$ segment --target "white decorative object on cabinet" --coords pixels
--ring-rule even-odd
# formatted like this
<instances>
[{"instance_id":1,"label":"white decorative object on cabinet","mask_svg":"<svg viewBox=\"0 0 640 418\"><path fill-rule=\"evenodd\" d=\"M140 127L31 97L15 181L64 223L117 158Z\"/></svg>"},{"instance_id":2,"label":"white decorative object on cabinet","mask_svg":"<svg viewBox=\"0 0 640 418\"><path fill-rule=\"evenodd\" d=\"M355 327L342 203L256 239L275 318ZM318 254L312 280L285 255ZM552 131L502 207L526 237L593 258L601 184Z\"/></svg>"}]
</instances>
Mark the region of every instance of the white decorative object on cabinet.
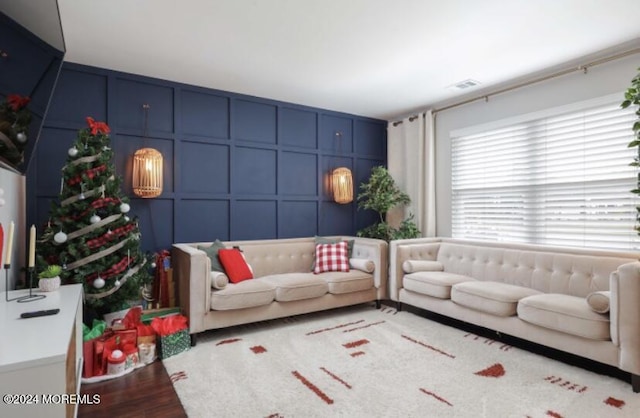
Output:
<instances>
[{"instance_id":1,"label":"white decorative object on cabinet","mask_svg":"<svg viewBox=\"0 0 640 418\"><path fill-rule=\"evenodd\" d=\"M22 399L13 397L14 400L20 400L21 405L8 405L5 400L12 400L9 396L0 403L0 417L75 417L77 413L77 397L82 369L82 284L60 286L57 291L47 292L46 298L32 302L22 303L15 301L6 302L4 296L0 301L0 395L25 395ZM29 318L21 318L21 313L60 308L58 313L54 315ZM28 290L9 291L9 299L28 294ZM64 394L74 394L76 402L60 402ZM58 401L45 403L48 399ZM32 404L24 403L32 400Z\"/></svg>"}]
</instances>

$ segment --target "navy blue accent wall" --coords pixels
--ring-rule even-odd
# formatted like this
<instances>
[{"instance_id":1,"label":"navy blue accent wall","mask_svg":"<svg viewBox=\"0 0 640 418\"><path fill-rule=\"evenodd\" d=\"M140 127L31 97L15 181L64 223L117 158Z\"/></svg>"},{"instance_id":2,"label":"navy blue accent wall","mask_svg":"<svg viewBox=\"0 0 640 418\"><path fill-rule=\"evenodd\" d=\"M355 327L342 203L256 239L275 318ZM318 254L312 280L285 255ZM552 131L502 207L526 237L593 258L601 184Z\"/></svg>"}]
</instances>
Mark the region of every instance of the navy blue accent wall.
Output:
<instances>
[{"instance_id":1,"label":"navy blue accent wall","mask_svg":"<svg viewBox=\"0 0 640 418\"><path fill-rule=\"evenodd\" d=\"M49 111L34 161L28 173L28 222L43 226L48 220L51 200L59 197L61 170L79 129L86 127L85 116L109 123L117 173L123 178L123 191L131 198L132 214L140 219L143 249L151 251L167 248L175 242L280 238L335 234L355 234L357 230L375 221L375 214L357 210L356 202L345 205L333 203L328 187L328 172L339 165L353 169L355 187L368 179L372 167L386 164L386 122L342 113L204 88L65 62ZM137 199L131 189L132 154L143 145L160 150L164 157L164 182L162 195L154 199ZM148 136L144 137L144 104L149 104Z\"/></svg>"},{"instance_id":2,"label":"navy blue accent wall","mask_svg":"<svg viewBox=\"0 0 640 418\"><path fill-rule=\"evenodd\" d=\"M0 59L0 102L5 102L7 96L14 94L31 97L27 107L31 115L31 121L26 131L27 142L23 150L22 161L18 158L4 158L10 155L4 144L0 150L0 166L6 165L24 174L27 168L36 145L38 136L43 123L43 119L61 67L64 52L58 50L0 11L0 35L2 55ZM2 126L3 131L8 127Z\"/></svg>"}]
</instances>

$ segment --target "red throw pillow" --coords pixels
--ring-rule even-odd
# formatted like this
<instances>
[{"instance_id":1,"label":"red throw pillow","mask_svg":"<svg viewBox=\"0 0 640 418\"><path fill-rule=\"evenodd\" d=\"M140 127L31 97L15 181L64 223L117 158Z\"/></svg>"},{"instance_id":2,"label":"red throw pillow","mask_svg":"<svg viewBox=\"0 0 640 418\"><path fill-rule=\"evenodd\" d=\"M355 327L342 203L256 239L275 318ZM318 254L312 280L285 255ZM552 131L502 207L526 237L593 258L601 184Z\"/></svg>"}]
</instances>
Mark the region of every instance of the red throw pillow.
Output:
<instances>
[{"instance_id":1,"label":"red throw pillow","mask_svg":"<svg viewBox=\"0 0 640 418\"><path fill-rule=\"evenodd\" d=\"M316 264L313 272L316 274L329 271L336 271L349 272L348 246L346 242L342 241L342 242L331 244L316 244Z\"/></svg>"},{"instance_id":2,"label":"red throw pillow","mask_svg":"<svg viewBox=\"0 0 640 418\"><path fill-rule=\"evenodd\" d=\"M220 249L218 252L218 256L227 276L232 283L236 283L253 278L252 272L240 250L236 249Z\"/></svg>"}]
</instances>

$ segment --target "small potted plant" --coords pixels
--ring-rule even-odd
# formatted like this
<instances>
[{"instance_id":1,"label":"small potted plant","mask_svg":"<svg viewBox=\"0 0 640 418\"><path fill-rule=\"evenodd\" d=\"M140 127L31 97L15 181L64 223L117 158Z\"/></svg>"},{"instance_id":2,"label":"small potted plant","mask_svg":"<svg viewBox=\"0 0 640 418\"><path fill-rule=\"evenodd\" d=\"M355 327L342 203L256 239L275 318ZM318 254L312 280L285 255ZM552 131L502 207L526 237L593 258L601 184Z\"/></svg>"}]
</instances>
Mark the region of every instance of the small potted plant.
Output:
<instances>
[{"instance_id":1,"label":"small potted plant","mask_svg":"<svg viewBox=\"0 0 640 418\"><path fill-rule=\"evenodd\" d=\"M40 291L54 291L59 288L61 283L60 274L62 270L61 266L57 265L49 265L45 270L41 271L38 275L39 280L38 284Z\"/></svg>"}]
</instances>

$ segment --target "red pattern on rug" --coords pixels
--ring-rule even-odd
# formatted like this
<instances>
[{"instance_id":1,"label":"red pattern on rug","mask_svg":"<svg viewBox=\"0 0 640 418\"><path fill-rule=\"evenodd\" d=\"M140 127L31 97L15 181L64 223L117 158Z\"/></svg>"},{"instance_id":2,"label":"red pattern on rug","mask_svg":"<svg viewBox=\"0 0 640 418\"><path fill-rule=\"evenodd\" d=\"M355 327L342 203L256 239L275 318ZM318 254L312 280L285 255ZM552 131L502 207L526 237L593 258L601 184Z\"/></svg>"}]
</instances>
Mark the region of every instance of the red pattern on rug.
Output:
<instances>
[{"instance_id":1,"label":"red pattern on rug","mask_svg":"<svg viewBox=\"0 0 640 418\"><path fill-rule=\"evenodd\" d=\"M364 322L364 320L360 320L356 321L343 324L332 327L325 328L314 331L309 332L306 334L307 336L329 331L342 328Z\"/></svg>"},{"instance_id":2,"label":"red pattern on rug","mask_svg":"<svg viewBox=\"0 0 640 418\"><path fill-rule=\"evenodd\" d=\"M342 384L349 389L352 389L352 386L336 375L328 370L324 367L320 367L320 370L324 371L326 373L331 377Z\"/></svg>"},{"instance_id":3,"label":"red pattern on rug","mask_svg":"<svg viewBox=\"0 0 640 418\"><path fill-rule=\"evenodd\" d=\"M284 418L284 416L279 413L275 413L270 415L266 418Z\"/></svg>"},{"instance_id":4,"label":"red pattern on rug","mask_svg":"<svg viewBox=\"0 0 640 418\"><path fill-rule=\"evenodd\" d=\"M240 338L231 338L233 339L229 339L223 340L217 343L216 346L233 343L243 340Z\"/></svg>"},{"instance_id":5,"label":"red pattern on rug","mask_svg":"<svg viewBox=\"0 0 640 418\"><path fill-rule=\"evenodd\" d=\"M348 349L353 348L370 343L370 341L366 339L362 339L360 340L359 340L343 344L344 347Z\"/></svg>"},{"instance_id":6,"label":"red pattern on rug","mask_svg":"<svg viewBox=\"0 0 640 418\"><path fill-rule=\"evenodd\" d=\"M485 344L490 346L499 341L490 338L482 337L472 333L464 334L464 338L472 338L474 342L475 341L481 341ZM509 345L502 343L498 348L503 351L508 351L513 347Z\"/></svg>"},{"instance_id":7,"label":"red pattern on rug","mask_svg":"<svg viewBox=\"0 0 640 418\"><path fill-rule=\"evenodd\" d=\"M181 371L177 372L176 372L170 375L170 380L173 384L174 383L180 380L187 379L188 377L186 373L187 372Z\"/></svg>"},{"instance_id":8,"label":"red pattern on rug","mask_svg":"<svg viewBox=\"0 0 640 418\"><path fill-rule=\"evenodd\" d=\"M321 390L307 379L303 376L297 371L293 371L292 373L296 378L325 402L328 404L333 404L334 400L329 397Z\"/></svg>"},{"instance_id":9,"label":"red pattern on rug","mask_svg":"<svg viewBox=\"0 0 640 418\"><path fill-rule=\"evenodd\" d=\"M358 327L342 331L344 332L342 333L352 332L358 330L367 328L372 326L381 324L387 322L383 320L381 321L375 322L373 323Z\"/></svg>"},{"instance_id":10,"label":"red pattern on rug","mask_svg":"<svg viewBox=\"0 0 640 418\"><path fill-rule=\"evenodd\" d=\"M267 352L267 349L260 345L258 345L250 348L250 350L256 354L259 354Z\"/></svg>"},{"instance_id":11,"label":"red pattern on rug","mask_svg":"<svg viewBox=\"0 0 640 418\"><path fill-rule=\"evenodd\" d=\"M361 351L356 351L358 352L354 352L350 354L352 358L353 357L357 357L365 354L365 352Z\"/></svg>"},{"instance_id":12,"label":"red pattern on rug","mask_svg":"<svg viewBox=\"0 0 640 418\"><path fill-rule=\"evenodd\" d=\"M383 306L380 310L381 313L391 314L394 315L395 315L399 312L395 309L386 307Z\"/></svg>"},{"instance_id":13,"label":"red pattern on rug","mask_svg":"<svg viewBox=\"0 0 640 418\"><path fill-rule=\"evenodd\" d=\"M544 380L550 383L558 386L568 390L575 391L579 393L582 393L588 390L588 387L577 383L573 383L563 378L552 375L551 376L547 376Z\"/></svg>"},{"instance_id":14,"label":"red pattern on rug","mask_svg":"<svg viewBox=\"0 0 640 418\"><path fill-rule=\"evenodd\" d=\"M420 391L434 398L443 403L452 407L453 407L453 404L441 397L434 393L423 388L420 388Z\"/></svg>"},{"instance_id":15,"label":"red pattern on rug","mask_svg":"<svg viewBox=\"0 0 640 418\"><path fill-rule=\"evenodd\" d=\"M560 414L554 411L548 410L546 413L546 415L554 418L562 418L564 417Z\"/></svg>"},{"instance_id":16,"label":"red pattern on rug","mask_svg":"<svg viewBox=\"0 0 640 418\"><path fill-rule=\"evenodd\" d=\"M496 363L491 366L480 371L474 373L475 375L487 377L494 377L496 378L504 376L506 372L504 368L500 363Z\"/></svg>"},{"instance_id":17,"label":"red pattern on rug","mask_svg":"<svg viewBox=\"0 0 640 418\"><path fill-rule=\"evenodd\" d=\"M455 359L455 355L450 354L444 351L422 342L407 336L403 335L400 335L404 338L414 343L422 346L429 349L453 359Z\"/></svg>"},{"instance_id":18,"label":"red pattern on rug","mask_svg":"<svg viewBox=\"0 0 640 418\"><path fill-rule=\"evenodd\" d=\"M603 401L606 404L617 408L620 409L625 405L625 401L611 397L608 397L607 399Z\"/></svg>"}]
</instances>

